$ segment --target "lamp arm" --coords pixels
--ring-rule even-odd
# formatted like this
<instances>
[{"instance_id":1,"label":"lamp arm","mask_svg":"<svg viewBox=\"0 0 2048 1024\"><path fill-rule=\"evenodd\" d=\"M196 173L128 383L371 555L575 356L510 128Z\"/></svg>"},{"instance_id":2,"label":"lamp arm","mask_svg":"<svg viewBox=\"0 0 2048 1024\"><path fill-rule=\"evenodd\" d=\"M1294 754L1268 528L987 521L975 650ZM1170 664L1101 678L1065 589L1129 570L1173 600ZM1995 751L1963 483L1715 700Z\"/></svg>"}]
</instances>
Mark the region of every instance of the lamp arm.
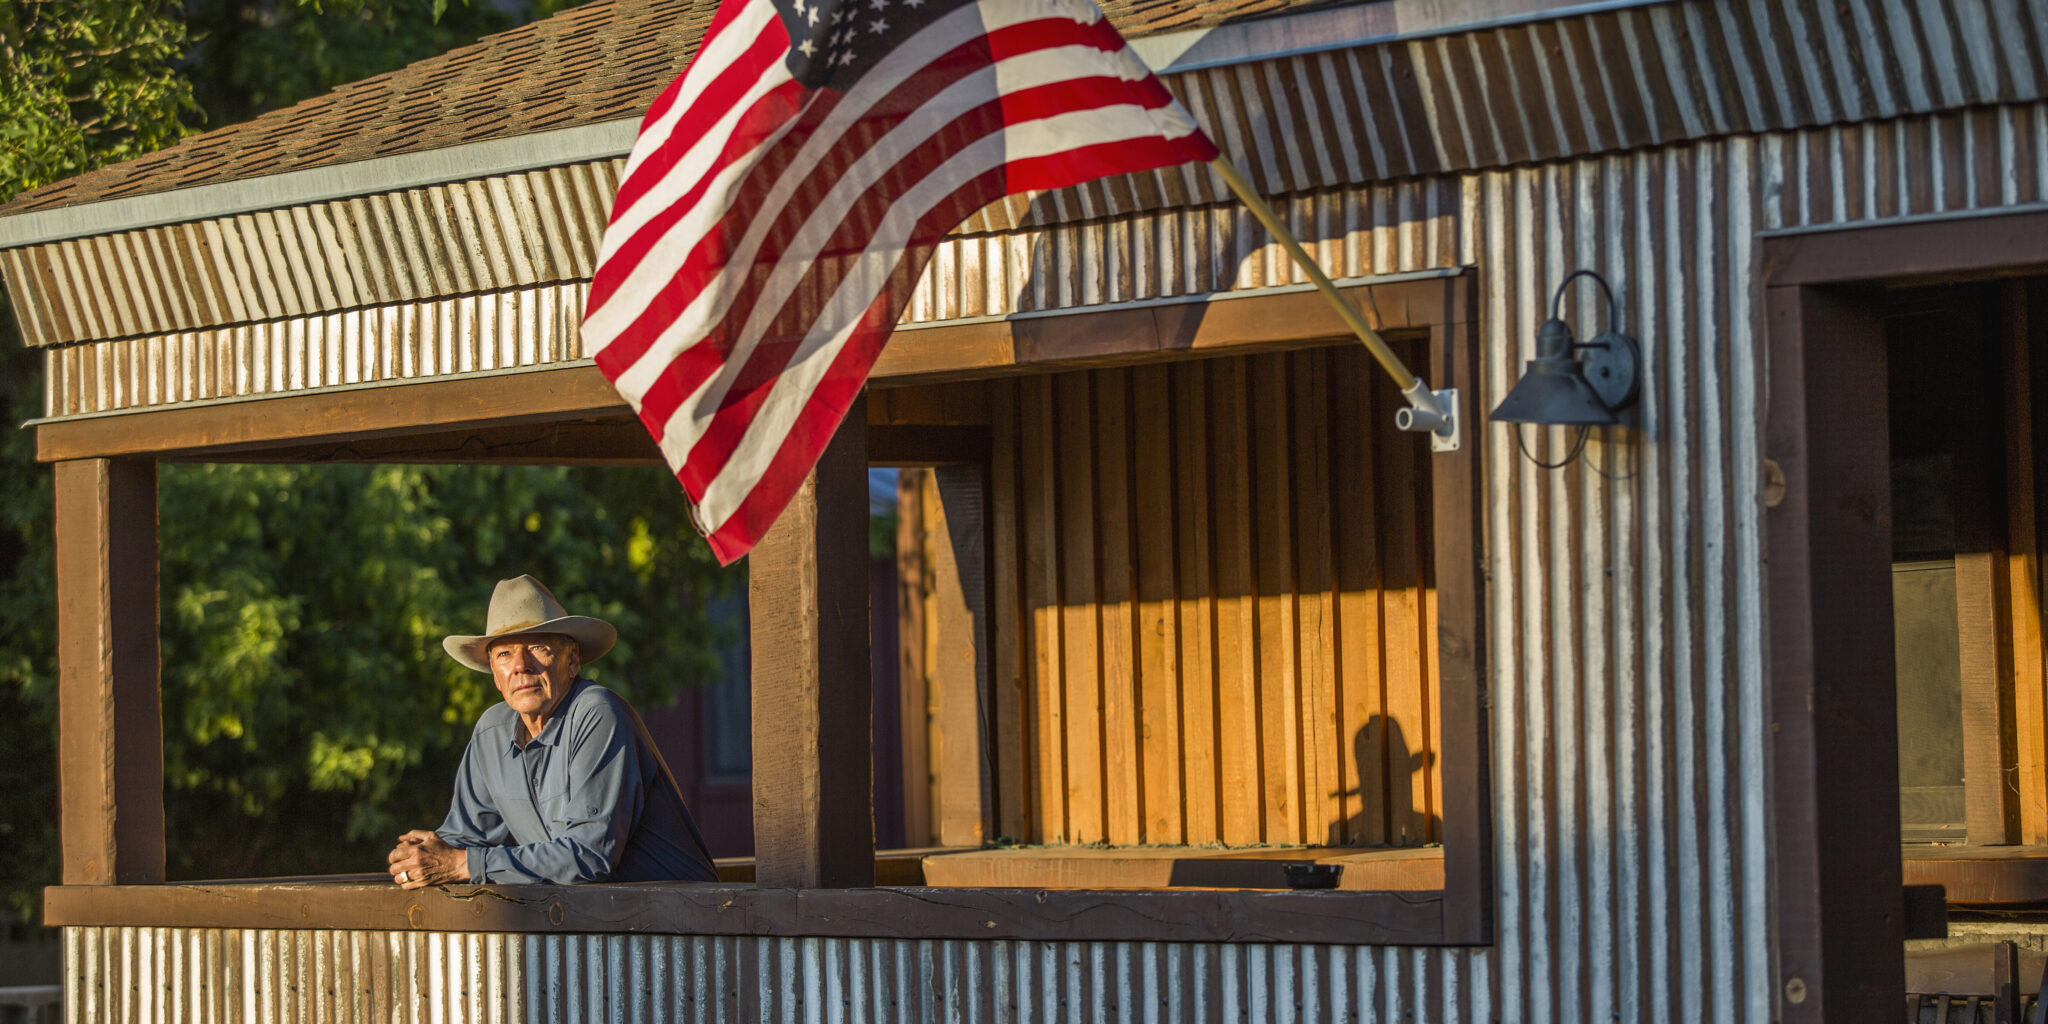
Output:
<instances>
[{"instance_id":1,"label":"lamp arm","mask_svg":"<svg viewBox=\"0 0 2048 1024\"><path fill-rule=\"evenodd\" d=\"M1570 273L1561 281L1553 297L1553 318L1562 320L1562 303L1567 289L1574 280L1583 277L1588 277L1598 284L1606 298L1609 309L1607 324L1607 331L1616 331L1620 322L1620 312L1618 303L1610 287L1602 275L1589 268L1581 268ZM1574 348L1594 347L1592 343L1575 344Z\"/></svg>"}]
</instances>

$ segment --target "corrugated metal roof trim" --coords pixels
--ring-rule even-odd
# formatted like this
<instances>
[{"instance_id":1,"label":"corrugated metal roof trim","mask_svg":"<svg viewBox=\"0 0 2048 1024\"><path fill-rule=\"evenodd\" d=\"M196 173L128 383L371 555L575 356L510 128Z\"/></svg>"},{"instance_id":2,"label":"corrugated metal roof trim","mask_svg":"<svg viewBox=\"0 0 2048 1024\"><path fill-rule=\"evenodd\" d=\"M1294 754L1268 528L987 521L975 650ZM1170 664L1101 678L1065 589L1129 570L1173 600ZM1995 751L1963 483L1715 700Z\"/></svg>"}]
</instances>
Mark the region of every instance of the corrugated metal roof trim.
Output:
<instances>
[{"instance_id":1,"label":"corrugated metal roof trim","mask_svg":"<svg viewBox=\"0 0 2048 1024\"><path fill-rule=\"evenodd\" d=\"M1276 195L1762 130L1810 119L1892 116L1932 104L1975 104L2006 95L2034 97L2048 84L2048 19L2033 19L2013 0L1977 5L1923 0L1763 3L1743 5L1701 2L1619 10L1482 32L1325 52L1171 75L1168 80L1263 192ZM127 292L154 276L208 276L207 266L156 267L154 227L134 236L30 248L7 273L18 298L42 311L27 338L37 344L162 332L290 312L153 318L139 307L119 316ZM1099 181L1078 188L1010 198L976 213L956 234L1009 232L1025 226L1111 218L1141 211L1217 203L1229 198L1212 169L1189 166ZM533 222L499 223L492 203L459 201L464 194L520 187L517 174L428 187L423 194L456 198L483 235L515 249L566 246L572 263L588 264L596 241L578 215L554 222L545 196L505 208ZM263 273L282 279L294 264L348 263L348 254L321 245L319 210L343 204L313 204L311 243L280 254ZM466 222L420 226L446 253L464 252ZM66 311L58 292L70 288L77 296L104 289L115 310ZM576 168L554 168L525 175L538 183L577 174ZM281 223L301 217L261 211L231 219ZM68 323L96 318L126 324L100 333ZM198 257L172 246L163 259L193 263ZM1900 77L1908 64L1926 79Z\"/></svg>"},{"instance_id":2,"label":"corrugated metal roof trim","mask_svg":"<svg viewBox=\"0 0 2048 1024\"><path fill-rule=\"evenodd\" d=\"M0 207L0 213L43 209L476 142L637 115L693 53L716 5L705 0L645 0L631 4L595 3L534 23L253 119L196 136L171 148L36 190ZM1195 66L1242 61L1285 53L1468 28L1652 0L1514 0L1504 5L1483 0L1393 0L1324 6L1295 24L1263 23L1317 0L1109 0L1101 5L1114 23L1131 38L1166 35L1146 53ZM617 155L606 151L570 159Z\"/></svg>"}]
</instances>

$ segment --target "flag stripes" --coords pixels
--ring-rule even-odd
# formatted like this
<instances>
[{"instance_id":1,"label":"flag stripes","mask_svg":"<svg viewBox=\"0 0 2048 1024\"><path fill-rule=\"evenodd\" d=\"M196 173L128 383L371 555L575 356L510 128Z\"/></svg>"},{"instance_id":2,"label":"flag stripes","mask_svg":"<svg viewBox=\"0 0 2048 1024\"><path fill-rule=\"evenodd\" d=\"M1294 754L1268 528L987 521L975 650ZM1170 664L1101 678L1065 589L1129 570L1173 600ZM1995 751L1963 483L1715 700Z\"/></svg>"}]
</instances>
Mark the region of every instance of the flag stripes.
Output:
<instances>
[{"instance_id":1,"label":"flag stripes","mask_svg":"<svg viewBox=\"0 0 2048 1024\"><path fill-rule=\"evenodd\" d=\"M1214 157L1215 148L1088 0L982 0L946 9L923 0L853 0L828 8L801 0L735 0L721 7L697 59L651 106L619 190L586 309L584 344L654 436L693 503L693 515L723 563L748 551L795 492L866 379L939 237L1003 195Z\"/></svg>"}]
</instances>

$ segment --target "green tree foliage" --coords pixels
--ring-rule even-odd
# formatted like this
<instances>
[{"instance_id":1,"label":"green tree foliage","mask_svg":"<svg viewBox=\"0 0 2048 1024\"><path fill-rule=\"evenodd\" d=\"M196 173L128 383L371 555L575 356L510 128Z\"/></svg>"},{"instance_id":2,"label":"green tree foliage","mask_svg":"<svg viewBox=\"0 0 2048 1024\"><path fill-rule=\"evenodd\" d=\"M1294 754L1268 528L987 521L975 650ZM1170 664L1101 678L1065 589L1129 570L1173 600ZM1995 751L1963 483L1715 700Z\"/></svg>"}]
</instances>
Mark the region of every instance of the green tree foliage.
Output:
<instances>
[{"instance_id":1,"label":"green tree foliage","mask_svg":"<svg viewBox=\"0 0 2048 1024\"><path fill-rule=\"evenodd\" d=\"M664 706L681 687L712 678L718 634L703 609L730 581L689 526L677 485L661 470L501 467L170 465L160 475L167 809L173 877L225 877L373 870L398 832L436 825L446 810L452 771L477 715L499 699L487 676L461 668L440 649L443 635L480 632L495 580L531 570L574 612L604 617L620 629L620 644L587 672L642 707Z\"/></svg>"},{"instance_id":2,"label":"green tree foliage","mask_svg":"<svg viewBox=\"0 0 2048 1024\"><path fill-rule=\"evenodd\" d=\"M171 66L186 46L186 30L173 5L122 0L8 0L0 5L0 198L169 144L185 134L184 116L195 112L191 84Z\"/></svg>"},{"instance_id":3,"label":"green tree foliage","mask_svg":"<svg viewBox=\"0 0 2048 1024\"><path fill-rule=\"evenodd\" d=\"M173 878L373 870L397 830L435 824L446 807L450 772L477 712L497 699L486 678L459 668L438 651L441 634L479 629L495 579L527 571L540 575L573 610L608 617L621 628L622 644L590 673L647 708L708 675L715 636L701 609L732 582L688 527L676 484L659 470L570 470L557 468L165 465L160 476L166 796ZM229 124L581 1L482 0L450 6L443 0L187 0L0 0L0 197L172 143L198 126ZM43 886L56 881L55 678L50 474L33 460L32 432L0 428L0 745L0 853L0 911L34 920ZM26 350L0 302L0 406L16 424L41 414L40 356Z\"/></svg>"}]
</instances>

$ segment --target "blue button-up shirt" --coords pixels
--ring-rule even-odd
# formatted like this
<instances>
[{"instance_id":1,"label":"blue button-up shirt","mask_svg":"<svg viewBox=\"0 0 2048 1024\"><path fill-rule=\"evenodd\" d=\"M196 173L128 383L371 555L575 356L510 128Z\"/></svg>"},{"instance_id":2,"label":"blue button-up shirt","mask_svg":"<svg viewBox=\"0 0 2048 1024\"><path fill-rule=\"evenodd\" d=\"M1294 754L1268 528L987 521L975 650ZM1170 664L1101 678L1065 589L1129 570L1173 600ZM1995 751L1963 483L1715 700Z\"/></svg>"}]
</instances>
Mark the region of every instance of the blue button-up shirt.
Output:
<instances>
[{"instance_id":1,"label":"blue button-up shirt","mask_svg":"<svg viewBox=\"0 0 2048 1024\"><path fill-rule=\"evenodd\" d=\"M588 680L578 679L535 738L522 746L519 715L502 702L481 715L456 777L451 809L437 832L449 845L465 849L471 882L567 884L604 881L715 880L717 875L675 782L636 713L618 695Z\"/></svg>"}]
</instances>

